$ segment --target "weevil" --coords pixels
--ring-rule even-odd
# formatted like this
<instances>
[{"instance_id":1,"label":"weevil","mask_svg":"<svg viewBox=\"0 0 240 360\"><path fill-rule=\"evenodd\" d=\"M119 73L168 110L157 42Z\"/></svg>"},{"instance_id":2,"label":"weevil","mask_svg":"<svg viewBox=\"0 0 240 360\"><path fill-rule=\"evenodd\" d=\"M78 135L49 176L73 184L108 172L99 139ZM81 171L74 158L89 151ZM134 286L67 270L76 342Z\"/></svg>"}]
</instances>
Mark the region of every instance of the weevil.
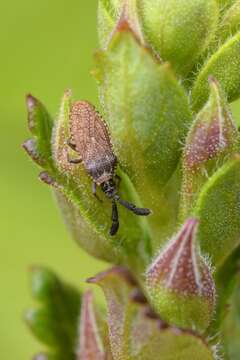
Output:
<instances>
[{"instance_id":1,"label":"weevil","mask_svg":"<svg viewBox=\"0 0 240 360\"><path fill-rule=\"evenodd\" d=\"M69 158L69 162L76 164L82 162L87 173L89 174L93 181L92 191L97 198L97 186L99 186L108 198L112 200L112 224L109 232L111 236L115 235L118 231L119 225L117 202L137 215L146 216L152 212L146 208L139 208L125 200L121 199L118 194L115 180L116 178L115 171L117 164L117 158L114 154L107 126L105 122L93 105L86 101L77 101L71 106L70 117L70 137L67 144L78 154L79 158L73 159Z\"/></svg>"}]
</instances>

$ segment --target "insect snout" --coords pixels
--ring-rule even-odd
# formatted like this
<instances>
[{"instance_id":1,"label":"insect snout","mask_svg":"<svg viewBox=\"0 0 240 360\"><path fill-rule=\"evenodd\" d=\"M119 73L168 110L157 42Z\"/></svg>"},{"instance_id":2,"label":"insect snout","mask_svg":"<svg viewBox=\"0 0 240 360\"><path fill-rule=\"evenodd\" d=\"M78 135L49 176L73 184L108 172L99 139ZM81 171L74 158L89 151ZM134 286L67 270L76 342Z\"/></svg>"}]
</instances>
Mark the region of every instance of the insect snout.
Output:
<instances>
[{"instance_id":1,"label":"insect snout","mask_svg":"<svg viewBox=\"0 0 240 360\"><path fill-rule=\"evenodd\" d=\"M116 193L116 189L115 184L113 180L114 179L109 179L111 180L105 181L105 182L101 184L101 188L104 193L105 193L108 198L113 198L113 197Z\"/></svg>"}]
</instances>

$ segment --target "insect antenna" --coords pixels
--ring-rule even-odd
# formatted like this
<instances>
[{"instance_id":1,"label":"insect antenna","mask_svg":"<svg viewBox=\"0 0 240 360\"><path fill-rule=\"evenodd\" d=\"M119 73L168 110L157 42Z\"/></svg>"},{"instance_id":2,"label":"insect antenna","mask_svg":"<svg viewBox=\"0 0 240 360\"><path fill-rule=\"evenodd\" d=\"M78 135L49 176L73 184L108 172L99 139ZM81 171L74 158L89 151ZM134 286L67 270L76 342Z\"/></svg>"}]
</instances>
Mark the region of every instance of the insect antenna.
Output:
<instances>
[{"instance_id":1,"label":"insect antenna","mask_svg":"<svg viewBox=\"0 0 240 360\"><path fill-rule=\"evenodd\" d=\"M117 232L119 227L118 212L117 205L115 199L112 199L112 225L110 230L109 233L111 236L115 235Z\"/></svg>"},{"instance_id":2,"label":"insect antenna","mask_svg":"<svg viewBox=\"0 0 240 360\"><path fill-rule=\"evenodd\" d=\"M134 213L135 214L141 216L149 216L147 215L151 214L151 210L147 208L139 208L134 205L135 204L130 203L127 201L120 198L119 195L115 195L114 198L117 201L123 206Z\"/></svg>"}]
</instances>

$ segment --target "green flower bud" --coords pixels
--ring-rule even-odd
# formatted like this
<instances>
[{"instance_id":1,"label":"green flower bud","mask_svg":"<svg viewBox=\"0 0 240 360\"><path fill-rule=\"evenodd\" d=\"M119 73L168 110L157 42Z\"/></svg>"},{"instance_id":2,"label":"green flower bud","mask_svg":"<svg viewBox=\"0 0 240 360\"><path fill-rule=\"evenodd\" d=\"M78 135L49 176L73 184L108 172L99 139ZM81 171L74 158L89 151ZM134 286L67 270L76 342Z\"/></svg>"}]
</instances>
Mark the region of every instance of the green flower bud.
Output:
<instances>
[{"instance_id":1,"label":"green flower bud","mask_svg":"<svg viewBox=\"0 0 240 360\"><path fill-rule=\"evenodd\" d=\"M228 9L228 10L224 15L220 25L220 33L219 35L223 42L228 37L234 35L240 28L240 1L238 0Z\"/></svg>"},{"instance_id":2,"label":"green flower bud","mask_svg":"<svg viewBox=\"0 0 240 360\"><path fill-rule=\"evenodd\" d=\"M184 74L188 72L192 67L201 53L205 50L211 40L216 28L218 17L218 7L215 0L160 0L139 0L139 12L141 16L144 33L146 38L162 59L170 62L178 73Z\"/></svg>"},{"instance_id":3,"label":"green flower bud","mask_svg":"<svg viewBox=\"0 0 240 360\"><path fill-rule=\"evenodd\" d=\"M176 236L174 236L149 267L146 277L150 299L154 307L165 321L180 327L195 329L202 332L207 328L212 317L215 303L215 287L209 267L199 253L196 243L196 234L198 223L196 219L189 218Z\"/></svg>"},{"instance_id":4,"label":"green flower bud","mask_svg":"<svg viewBox=\"0 0 240 360\"><path fill-rule=\"evenodd\" d=\"M209 81L210 93L209 100L203 108L197 115L195 120L190 129L187 137L183 155L183 174L182 197L181 208L183 221L193 207L200 191L203 185L222 163L226 161L237 149L238 137L238 133L225 97L216 80L210 76Z\"/></svg>"}]
</instances>

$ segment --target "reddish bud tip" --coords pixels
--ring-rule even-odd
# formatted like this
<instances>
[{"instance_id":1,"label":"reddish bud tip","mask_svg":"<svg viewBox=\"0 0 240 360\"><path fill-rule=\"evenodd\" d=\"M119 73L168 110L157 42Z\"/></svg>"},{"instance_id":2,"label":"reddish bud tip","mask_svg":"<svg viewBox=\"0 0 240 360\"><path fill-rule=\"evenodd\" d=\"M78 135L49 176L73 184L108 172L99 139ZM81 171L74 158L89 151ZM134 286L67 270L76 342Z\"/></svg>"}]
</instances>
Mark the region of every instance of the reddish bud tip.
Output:
<instances>
[{"instance_id":1,"label":"reddish bud tip","mask_svg":"<svg viewBox=\"0 0 240 360\"><path fill-rule=\"evenodd\" d=\"M26 102L28 114L28 126L30 131L33 132L34 132L35 128L34 113L36 107L38 102L38 100L30 94L26 95Z\"/></svg>"},{"instance_id":2,"label":"reddish bud tip","mask_svg":"<svg viewBox=\"0 0 240 360\"><path fill-rule=\"evenodd\" d=\"M48 185L55 186L57 185L56 181L45 171L44 171L39 174L39 178L40 180Z\"/></svg>"},{"instance_id":3,"label":"reddish bud tip","mask_svg":"<svg viewBox=\"0 0 240 360\"><path fill-rule=\"evenodd\" d=\"M189 218L186 222L159 255L147 271L147 283L151 300L156 310L160 313L162 318L169 323L185 328L195 328L201 331L205 330L209 323L214 309L215 299L215 286L209 268L200 255L195 243L198 221L193 218Z\"/></svg>"},{"instance_id":4,"label":"reddish bud tip","mask_svg":"<svg viewBox=\"0 0 240 360\"><path fill-rule=\"evenodd\" d=\"M134 4L129 1L130 0L127 0L123 1L122 9L117 23L111 37L114 36L115 33L120 32L131 32L132 34L139 43L143 45L145 44L142 32L141 31L141 27L140 27L138 18L137 11Z\"/></svg>"},{"instance_id":5,"label":"reddish bud tip","mask_svg":"<svg viewBox=\"0 0 240 360\"><path fill-rule=\"evenodd\" d=\"M38 354L35 356L34 356L33 360L48 360L48 356L46 354L40 353Z\"/></svg>"},{"instance_id":6,"label":"reddish bud tip","mask_svg":"<svg viewBox=\"0 0 240 360\"><path fill-rule=\"evenodd\" d=\"M197 116L189 133L186 143L186 147L184 155L185 164L186 168L197 169L209 160L216 158L216 160L222 154L231 152L234 145L235 145L237 136L237 131L226 102L225 97L220 88L217 80L213 76L209 76L210 94L209 100Z\"/></svg>"},{"instance_id":7,"label":"reddish bud tip","mask_svg":"<svg viewBox=\"0 0 240 360\"><path fill-rule=\"evenodd\" d=\"M22 146L27 153L32 159L34 161L38 164L41 165L43 165L43 161L40 156L37 150L36 141L33 139L27 139L22 145Z\"/></svg>"},{"instance_id":8,"label":"reddish bud tip","mask_svg":"<svg viewBox=\"0 0 240 360\"><path fill-rule=\"evenodd\" d=\"M85 360L94 359L103 360L105 359L105 355L102 343L99 335L99 331L93 306L93 297L91 291L87 291L84 295L82 301L81 315L80 322L80 334L79 349L77 355L77 359Z\"/></svg>"}]
</instances>

